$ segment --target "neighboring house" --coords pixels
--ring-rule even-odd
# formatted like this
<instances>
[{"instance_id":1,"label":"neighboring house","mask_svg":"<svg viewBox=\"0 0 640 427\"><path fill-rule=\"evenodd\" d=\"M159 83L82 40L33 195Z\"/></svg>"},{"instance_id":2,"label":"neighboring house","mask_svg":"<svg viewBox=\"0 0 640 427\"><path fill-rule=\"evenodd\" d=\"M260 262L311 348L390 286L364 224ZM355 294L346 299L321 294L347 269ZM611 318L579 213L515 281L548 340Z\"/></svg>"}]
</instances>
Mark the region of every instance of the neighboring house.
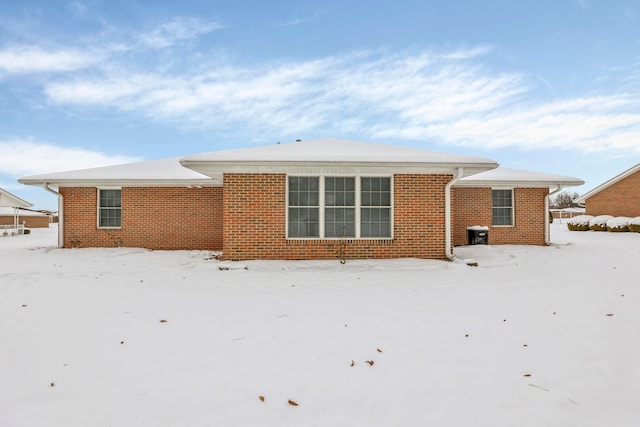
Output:
<instances>
[{"instance_id":1,"label":"neighboring house","mask_svg":"<svg viewBox=\"0 0 640 427\"><path fill-rule=\"evenodd\" d=\"M22 177L19 181L25 184L42 186L51 191L57 187L60 198L60 244L65 247L128 246L156 249L195 249L222 250L226 259L327 259L342 254L348 258L390 258L409 257L443 259L451 257L453 244L466 244L466 228L473 225L489 226L491 244L545 244L548 233L548 191L584 183L576 178L499 168L492 159L394 146L335 139L319 140L215 152L183 157L84 170Z\"/></svg>"},{"instance_id":2,"label":"neighboring house","mask_svg":"<svg viewBox=\"0 0 640 427\"><path fill-rule=\"evenodd\" d=\"M575 202L585 206L587 215L607 215L633 217L640 216L640 163L639 163L588 192L576 199Z\"/></svg>"},{"instance_id":3,"label":"neighboring house","mask_svg":"<svg viewBox=\"0 0 640 427\"><path fill-rule=\"evenodd\" d=\"M3 230L7 230L9 227L14 230L18 229L19 225L23 223L20 222L20 208L32 207L32 204L9 192L1 188L0 189L0 225Z\"/></svg>"}]
</instances>

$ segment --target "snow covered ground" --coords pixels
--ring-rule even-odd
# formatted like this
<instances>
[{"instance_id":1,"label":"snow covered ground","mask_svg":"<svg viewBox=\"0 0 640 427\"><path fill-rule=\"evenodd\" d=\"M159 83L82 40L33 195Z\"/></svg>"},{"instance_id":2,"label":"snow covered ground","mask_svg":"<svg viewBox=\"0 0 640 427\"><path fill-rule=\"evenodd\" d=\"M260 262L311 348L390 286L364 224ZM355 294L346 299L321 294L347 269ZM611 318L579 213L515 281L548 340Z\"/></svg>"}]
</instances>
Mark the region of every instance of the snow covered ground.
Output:
<instances>
[{"instance_id":1,"label":"snow covered ground","mask_svg":"<svg viewBox=\"0 0 640 427\"><path fill-rule=\"evenodd\" d=\"M31 235L0 238L0 426L515 426L640 426L640 285L638 279L640 233L568 232L565 224L552 224L552 247L482 246L456 248L457 257L476 259L478 268L459 263L409 259L382 261L323 261L222 263L199 251L152 251L124 248L63 250L55 248L56 230L33 230Z\"/></svg>"}]
</instances>

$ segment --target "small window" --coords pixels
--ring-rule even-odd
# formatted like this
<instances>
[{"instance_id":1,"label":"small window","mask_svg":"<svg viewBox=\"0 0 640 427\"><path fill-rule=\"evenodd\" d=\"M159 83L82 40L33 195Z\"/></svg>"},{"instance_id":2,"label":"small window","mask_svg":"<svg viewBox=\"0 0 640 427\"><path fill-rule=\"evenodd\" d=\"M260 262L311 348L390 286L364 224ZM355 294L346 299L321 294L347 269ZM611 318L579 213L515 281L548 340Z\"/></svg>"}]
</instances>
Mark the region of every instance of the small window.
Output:
<instances>
[{"instance_id":1,"label":"small window","mask_svg":"<svg viewBox=\"0 0 640 427\"><path fill-rule=\"evenodd\" d=\"M120 228L122 219L121 190L119 189L99 189L98 228Z\"/></svg>"},{"instance_id":2,"label":"small window","mask_svg":"<svg viewBox=\"0 0 640 427\"><path fill-rule=\"evenodd\" d=\"M492 190L492 225L497 226L513 226L513 190L509 189L504 190L500 189L501 190Z\"/></svg>"}]
</instances>

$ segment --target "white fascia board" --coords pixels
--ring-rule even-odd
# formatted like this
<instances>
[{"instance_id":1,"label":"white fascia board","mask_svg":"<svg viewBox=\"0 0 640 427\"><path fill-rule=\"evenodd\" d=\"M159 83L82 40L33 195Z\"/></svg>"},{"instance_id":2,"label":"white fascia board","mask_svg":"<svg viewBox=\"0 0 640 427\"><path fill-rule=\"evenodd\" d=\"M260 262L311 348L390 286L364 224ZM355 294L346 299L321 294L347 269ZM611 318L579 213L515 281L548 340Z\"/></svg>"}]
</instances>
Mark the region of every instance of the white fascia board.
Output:
<instances>
[{"instance_id":1,"label":"white fascia board","mask_svg":"<svg viewBox=\"0 0 640 427\"><path fill-rule=\"evenodd\" d=\"M491 187L496 188L500 187L509 188L551 188L556 187L559 185L563 187L578 186L585 183L582 181L506 181L508 180L502 181L489 180L485 181L464 181L454 184L454 187Z\"/></svg>"}]
</instances>

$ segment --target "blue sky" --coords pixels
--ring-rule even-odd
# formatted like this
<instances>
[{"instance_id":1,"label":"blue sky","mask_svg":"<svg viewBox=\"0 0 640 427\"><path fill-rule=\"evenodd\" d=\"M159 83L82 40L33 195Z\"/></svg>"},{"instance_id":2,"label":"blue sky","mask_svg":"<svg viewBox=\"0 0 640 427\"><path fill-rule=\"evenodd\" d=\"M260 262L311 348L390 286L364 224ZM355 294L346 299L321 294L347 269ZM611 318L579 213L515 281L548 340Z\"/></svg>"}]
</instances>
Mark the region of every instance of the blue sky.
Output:
<instances>
[{"instance_id":1,"label":"blue sky","mask_svg":"<svg viewBox=\"0 0 640 427\"><path fill-rule=\"evenodd\" d=\"M204 1L4 1L0 3L0 186L34 203L37 208L56 208L56 199L44 190L17 184L19 176L291 141L335 137L491 157L504 166L581 177L587 184L570 190L583 193L640 161L640 3L634 0L464 1Z\"/></svg>"}]
</instances>

